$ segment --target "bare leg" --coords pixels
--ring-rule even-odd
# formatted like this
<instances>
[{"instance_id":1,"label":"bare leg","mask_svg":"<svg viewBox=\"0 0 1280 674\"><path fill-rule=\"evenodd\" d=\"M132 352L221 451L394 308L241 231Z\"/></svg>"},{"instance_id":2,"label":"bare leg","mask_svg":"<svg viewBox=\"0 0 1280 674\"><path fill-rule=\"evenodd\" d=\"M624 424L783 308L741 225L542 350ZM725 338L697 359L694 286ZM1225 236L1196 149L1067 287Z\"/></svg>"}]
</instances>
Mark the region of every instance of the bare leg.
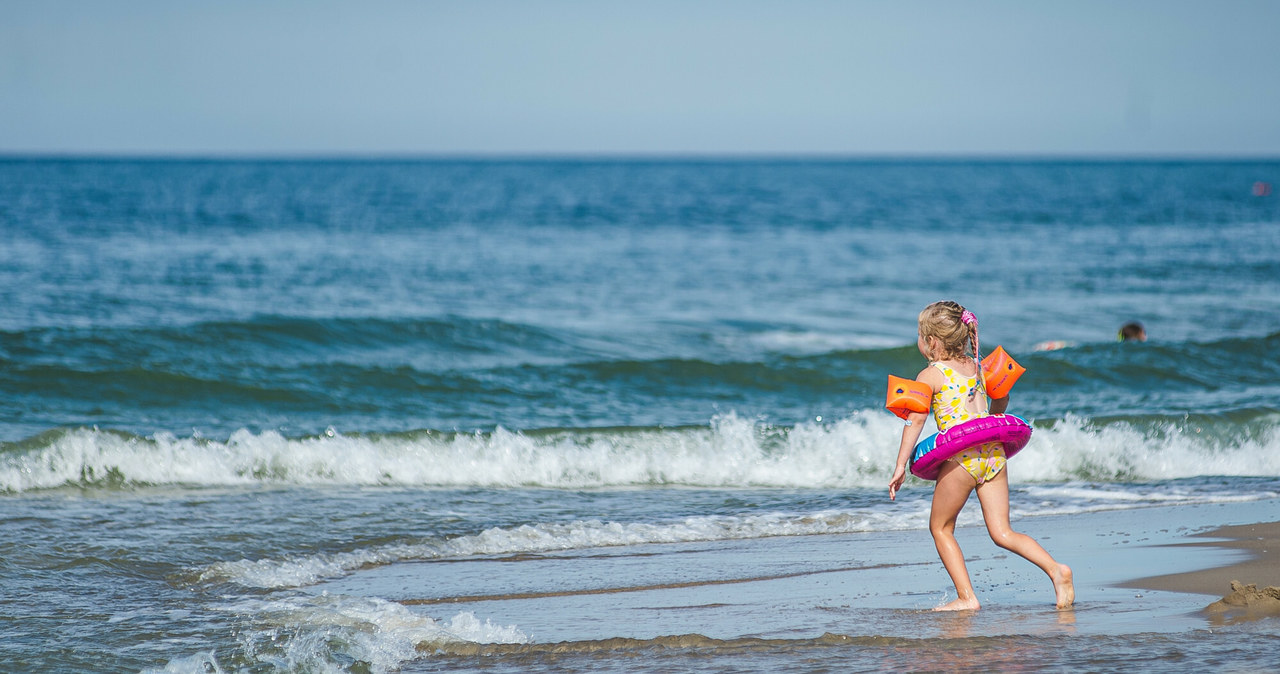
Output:
<instances>
[{"instance_id":1,"label":"bare leg","mask_svg":"<svg viewBox=\"0 0 1280 674\"><path fill-rule=\"evenodd\" d=\"M930 519L930 530L940 557L957 590L957 599L936 609L940 611L971 610L980 608L966 568L962 552L954 535L957 518L975 485L973 478L955 462L944 462L933 495Z\"/></svg>"},{"instance_id":2,"label":"bare leg","mask_svg":"<svg viewBox=\"0 0 1280 674\"><path fill-rule=\"evenodd\" d=\"M1012 551L1038 566L1049 576L1053 584L1058 608L1066 608L1072 605L1075 597L1072 572L1068 566L1059 563L1031 537L1012 530L1009 519L1008 481L1007 470L1002 470L997 476L977 486L977 493L983 512L983 517L992 540L1001 548Z\"/></svg>"}]
</instances>

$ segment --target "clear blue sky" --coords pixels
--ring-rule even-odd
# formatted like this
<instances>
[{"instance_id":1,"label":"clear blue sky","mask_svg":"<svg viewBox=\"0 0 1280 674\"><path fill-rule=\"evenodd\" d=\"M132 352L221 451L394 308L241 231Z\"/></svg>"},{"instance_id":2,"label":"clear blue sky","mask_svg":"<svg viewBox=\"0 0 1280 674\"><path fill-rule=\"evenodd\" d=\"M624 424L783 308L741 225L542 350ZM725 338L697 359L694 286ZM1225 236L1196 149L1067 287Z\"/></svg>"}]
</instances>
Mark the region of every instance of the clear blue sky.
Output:
<instances>
[{"instance_id":1,"label":"clear blue sky","mask_svg":"<svg viewBox=\"0 0 1280 674\"><path fill-rule=\"evenodd\" d=\"M291 154L820 154L1209 155L1280 156L1280 0L1072 0L769 2L714 0L453 1L191 0L0 0L0 153Z\"/></svg>"}]
</instances>

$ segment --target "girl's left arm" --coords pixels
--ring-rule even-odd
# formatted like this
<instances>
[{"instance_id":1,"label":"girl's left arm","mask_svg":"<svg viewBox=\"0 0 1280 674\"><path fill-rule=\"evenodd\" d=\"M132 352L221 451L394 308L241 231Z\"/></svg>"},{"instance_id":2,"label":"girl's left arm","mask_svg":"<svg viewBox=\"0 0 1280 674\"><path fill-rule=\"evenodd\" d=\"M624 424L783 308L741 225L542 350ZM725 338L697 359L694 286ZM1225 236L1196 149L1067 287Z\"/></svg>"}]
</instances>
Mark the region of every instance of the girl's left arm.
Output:
<instances>
[{"instance_id":1,"label":"girl's left arm","mask_svg":"<svg viewBox=\"0 0 1280 674\"><path fill-rule=\"evenodd\" d=\"M997 399L992 399L989 410L991 414L1004 414L1008 407L1009 401L1007 393L1005 397Z\"/></svg>"}]
</instances>

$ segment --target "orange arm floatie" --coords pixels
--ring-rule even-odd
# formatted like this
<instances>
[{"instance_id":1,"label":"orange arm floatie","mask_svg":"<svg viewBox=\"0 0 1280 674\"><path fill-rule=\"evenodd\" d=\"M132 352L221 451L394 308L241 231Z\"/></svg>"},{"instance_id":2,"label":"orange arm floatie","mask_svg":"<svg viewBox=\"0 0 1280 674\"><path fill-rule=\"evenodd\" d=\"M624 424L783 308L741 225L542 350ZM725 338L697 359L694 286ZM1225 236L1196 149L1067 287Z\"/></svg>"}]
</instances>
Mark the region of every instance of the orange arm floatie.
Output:
<instances>
[{"instance_id":1,"label":"orange arm floatie","mask_svg":"<svg viewBox=\"0 0 1280 674\"><path fill-rule=\"evenodd\" d=\"M1016 381L1025 372L1025 368L1021 366L1006 353L1000 345L983 360L981 364L987 395L993 399L1005 398Z\"/></svg>"},{"instance_id":2,"label":"orange arm floatie","mask_svg":"<svg viewBox=\"0 0 1280 674\"><path fill-rule=\"evenodd\" d=\"M886 408L905 421L911 412L928 413L933 393L931 388L927 385L918 381L889 375L886 402Z\"/></svg>"}]
</instances>

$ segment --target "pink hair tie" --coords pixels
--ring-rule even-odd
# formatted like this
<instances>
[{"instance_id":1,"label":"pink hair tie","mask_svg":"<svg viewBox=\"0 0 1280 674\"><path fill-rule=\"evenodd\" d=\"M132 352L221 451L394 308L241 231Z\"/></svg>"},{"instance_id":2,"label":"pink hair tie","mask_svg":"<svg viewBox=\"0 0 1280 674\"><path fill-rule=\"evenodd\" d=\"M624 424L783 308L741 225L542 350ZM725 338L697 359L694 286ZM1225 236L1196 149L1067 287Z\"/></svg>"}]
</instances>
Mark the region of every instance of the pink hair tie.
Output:
<instances>
[{"instance_id":1,"label":"pink hair tie","mask_svg":"<svg viewBox=\"0 0 1280 674\"><path fill-rule=\"evenodd\" d=\"M968 325L977 323L977 319L975 315L971 312L967 310L963 310L960 319L963 324Z\"/></svg>"}]
</instances>

